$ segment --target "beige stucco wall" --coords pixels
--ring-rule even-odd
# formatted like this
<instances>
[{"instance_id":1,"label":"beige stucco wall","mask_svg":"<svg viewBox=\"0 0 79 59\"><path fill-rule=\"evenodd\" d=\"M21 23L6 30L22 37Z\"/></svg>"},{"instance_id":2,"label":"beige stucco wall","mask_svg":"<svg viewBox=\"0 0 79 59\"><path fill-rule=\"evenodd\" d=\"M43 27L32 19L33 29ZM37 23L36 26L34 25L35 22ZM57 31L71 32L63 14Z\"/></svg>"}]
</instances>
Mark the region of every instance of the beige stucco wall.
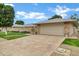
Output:
<instances>
[{"instance_id":1,"label":"beige stucco wall","mask_svg":"<svg viewBox=\"0 0 79 59\"><path fill-rule=\"evenodd\" d=\"M73 36L77 34L77 28L72 24L74 23L65 23L64 26L66 25L68 28L67 32L69 32L69 36ZM65 30L65 32L66 32L66 31Z\"/></svg>"},{"instance_id":2,"label":"beige stucco wall","mask_svg":"<svg viewBox=\"0 0 79 59\"><path fill-rule=\"evenodd\" d=\"M74 33L73 24L72 23L68 23L64 25L67 25L69 30L68 29L69 35L70 36Z\"/></svg>"},{"instance_id":3,"label":"beige stucco wall","mask_svg":"<svg viewBox=\"0 0 79 59\"><path fill-rule=\"evenodd\" d=\"M39 30L40 34L44 34L53 35L64 35L64 24L62 23L55 23L53 24L43 24L38 27L40 27Z\"/></svg>"}]
</instances>

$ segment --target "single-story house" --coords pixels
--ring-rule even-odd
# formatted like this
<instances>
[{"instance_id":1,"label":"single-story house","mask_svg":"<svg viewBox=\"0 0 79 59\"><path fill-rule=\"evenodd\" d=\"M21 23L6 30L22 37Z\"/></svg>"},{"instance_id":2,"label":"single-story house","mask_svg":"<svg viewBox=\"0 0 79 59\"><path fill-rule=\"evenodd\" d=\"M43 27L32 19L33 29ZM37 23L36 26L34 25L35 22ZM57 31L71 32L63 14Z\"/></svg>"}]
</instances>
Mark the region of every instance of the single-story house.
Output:
<instances>
[{"instance_id":1,"label":"single-story house","mask_svg":"<svg viewBox=\"0 0 79 59\"><path fill-rule=\"evenodd\" d=\"M53 19L41 22L35 24L33 25L37 25L36 31L37 29L37 34L50 35L64 36L68 37L75 36L77 33L77 26L78 24L76 20L70 20L72 19L66 20L65 20L59 18L55 18L57 19Z\"/></svg>"},{"instance_id":2,"label":"single-story house","mask_svg":"<svg viewBox=\"0 0 79 59\"><path fill-rule=\"evenodd\" d=\"M37 23L31 24L33 25L27 25L29 24L25 25L13 25L12 27L8 27L7 30L10 31L15 31L24 32L28 32L32 34L36 34L49 35L55 35L59 36L72 37L77 35L78 33L78 28L77 30L78 24L76 20L69 19L67 20L59 19L61 18L57 18L55 19L47 20Z\"/></svg>"}]
</instances>

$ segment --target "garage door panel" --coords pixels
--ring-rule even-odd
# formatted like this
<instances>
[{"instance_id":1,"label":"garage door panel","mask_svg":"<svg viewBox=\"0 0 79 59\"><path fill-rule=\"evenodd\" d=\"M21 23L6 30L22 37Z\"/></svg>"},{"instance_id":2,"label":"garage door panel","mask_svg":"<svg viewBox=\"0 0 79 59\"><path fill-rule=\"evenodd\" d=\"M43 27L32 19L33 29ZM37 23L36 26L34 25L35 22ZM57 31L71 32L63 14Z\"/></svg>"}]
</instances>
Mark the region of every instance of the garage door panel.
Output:
<instances>
[{"instance_id":1,"label":"garage door panel","mask_svg":"<svg viewBox=\"0 0 79 59\"><path fill-rule=\"evenodd\" d=\"M53 35L64 35L64 25L62 24L43 24L45 25L40 25L40 34L44 34Z\"/></svg>"}]
</instances>

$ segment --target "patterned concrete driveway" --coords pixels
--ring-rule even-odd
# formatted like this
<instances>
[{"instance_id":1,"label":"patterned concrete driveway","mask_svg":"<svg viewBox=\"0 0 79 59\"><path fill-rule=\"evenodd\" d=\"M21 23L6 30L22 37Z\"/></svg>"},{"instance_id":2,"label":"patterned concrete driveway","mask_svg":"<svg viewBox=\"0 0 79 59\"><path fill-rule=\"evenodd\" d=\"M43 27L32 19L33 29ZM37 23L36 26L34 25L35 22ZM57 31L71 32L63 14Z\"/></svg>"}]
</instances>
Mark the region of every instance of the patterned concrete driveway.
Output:
<instances>
[{"instance_id":1,"label":"patterned concrete driveway","mask_svg":"<svg viewBox=\"0 0 79 59\"><path fill-rule=\"evenodd\" d=\"M72 46L70 45L63 44L61 45L60 46L60 47L71 50L71 56L79 56L79 47Z\"/></svg>"},{"instance_id":2,"label":"patterned concrete driveway","mask_svg":"<svg viewBox=\"0 0 79 59\"><path fill-rule=\"evenodd\" d=\"M51 52L52 54L54 50L55 51L57 47L59 47L60 44L64 41L64 37L60 36L54 36L40 35L32 35L28 36L21 38L13 40L6 41L2 42L4 41L0 42L0 55L5 56L47 56L51 55Z\"/></svg>"}]
</instances>

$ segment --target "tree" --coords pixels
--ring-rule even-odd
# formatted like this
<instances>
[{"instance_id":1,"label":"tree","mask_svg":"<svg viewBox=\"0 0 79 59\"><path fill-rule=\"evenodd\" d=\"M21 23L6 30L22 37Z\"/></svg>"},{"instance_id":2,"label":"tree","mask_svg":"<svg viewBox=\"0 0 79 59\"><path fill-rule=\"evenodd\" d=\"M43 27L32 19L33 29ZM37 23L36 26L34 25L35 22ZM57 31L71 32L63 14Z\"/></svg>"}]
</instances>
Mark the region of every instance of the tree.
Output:
<instances>
[{"instance_id":1,"label":"tree","mask_svg":"<svg viewBox=\"0 0 79 59\"><path fill-rule=\"evenodd\" d=\"M15 15L14 8L13 7L8 5L0 4L0 27L2 27L2 31L5 32L6 36L7 34L7 27L11 27L13 24Z\"/></svg>"},{"instance_id":2,"label":"tree","mask_svg":"<svg viewBox=\"0 0 79 59\"><path fill-rule=\"evenodd\" d=\"M71 15L70 19L74 19L78 20L79 18L79 16L76 14L72 14L74 15Z\"/></svg>"},{"instance_id":3,"label":"tree","mask_svg":"<svg viewBox=\"0 0 79 59\"><path fill-rule=\"evenodd\" d=\"M15 24L22 25L24 25L24 21L20 20L17 20Z\"/></svg>"},{"instance_id":4,"label":"tree","mask_svg":"<svg viewBox=\"0 0 79 59\"><path fill-rule=\"evenodd\" d=\"M61 18L62 20L62 16L58 15L55 15L48 19L48 20L52 19Z\"/></svg>"}]
</instances>

